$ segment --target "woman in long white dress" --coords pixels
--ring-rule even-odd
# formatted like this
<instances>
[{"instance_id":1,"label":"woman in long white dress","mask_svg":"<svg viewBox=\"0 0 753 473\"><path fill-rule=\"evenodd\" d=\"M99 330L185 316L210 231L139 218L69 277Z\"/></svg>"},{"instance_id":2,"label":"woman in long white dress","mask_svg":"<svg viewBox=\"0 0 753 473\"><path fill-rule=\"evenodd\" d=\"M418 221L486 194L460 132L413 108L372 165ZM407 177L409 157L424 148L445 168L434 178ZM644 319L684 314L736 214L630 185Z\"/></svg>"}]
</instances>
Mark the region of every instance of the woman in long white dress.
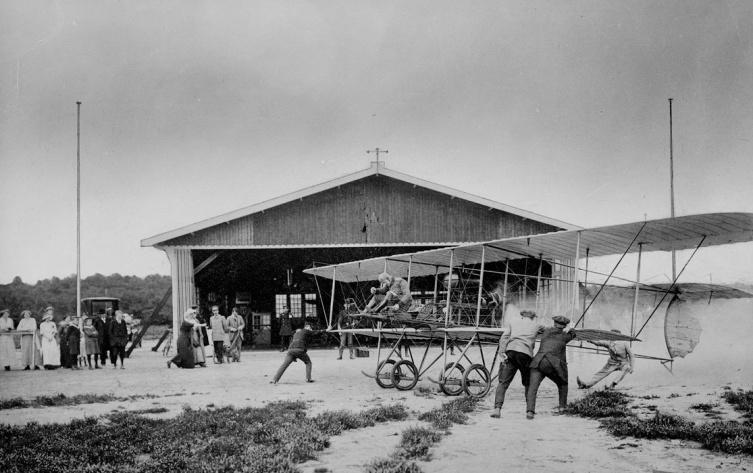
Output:
<instances>
[{"instance_id":1,"label":"woman in long white dress","mask_svg":"<svg viewBox=\"0 0 753 473\"><path fill-rule=\"evenodd\" d=\"M58 340L58 332L57 327L53 320L53 308L48 306L43 317L43 321L40 325L40 332L42 340L42 356L45 369L57 369L60 365L60 346Z\"/></svg>"},{"instance_id":2,"label":"woman in long white dress","mask_svg":"<svg viewBox=\"0 0 753 473\"><path fill-rule=\"evenodd\" d=\"M14 337L11 335L6 335L5 333L12 332L14 328L13 320L9 317L10 311L6 309L0 311L0 332L4 333L0 336L0 365L3 366L6 371L10 371L10 366L15 360L15 350Z\"/></svg>"},{"instance_id":3,"label":"woman in long white dress","mask_svg":"<svg viewBox=\"0 0 753 473\"><path fill-rule=\"evenodd\" d=\"M22 317L17 327L17 331L22 332L33 332L27 333L21 335L21 365L25 367L24 370L30 370L33 364L35 370L41 369L39 367L43 365L40 350L41 344L39 338L39 334L37 331L37 321L32 317L29 310L22 311Z\"/></svg>"}]
</instances>

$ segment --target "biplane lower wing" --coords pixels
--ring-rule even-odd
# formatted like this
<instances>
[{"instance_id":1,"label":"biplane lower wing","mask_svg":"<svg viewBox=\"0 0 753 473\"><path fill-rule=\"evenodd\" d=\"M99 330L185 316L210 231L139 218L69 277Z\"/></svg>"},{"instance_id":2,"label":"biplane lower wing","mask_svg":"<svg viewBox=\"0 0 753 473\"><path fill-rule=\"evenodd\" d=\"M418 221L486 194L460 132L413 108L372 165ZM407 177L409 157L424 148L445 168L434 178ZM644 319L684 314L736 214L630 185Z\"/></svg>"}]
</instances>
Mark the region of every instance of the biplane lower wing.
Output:
<instances>
[{"instance_id":1,"label":"biplane lower wing","mask_svg":"<svg viewBox=\"0 0 753 473\"><path fill-rule=\"evenodd\" d=\"M394 339L402 337L411 340L425 341L431 339L440 339L446 334L456 340L469 340L474 334L484 343L498 343L499 339L504 332L504 328L446 327L420 328L406 327L404 328L372 328L336 329L331 330L332 333L347 333L371 337L380 337ZM642 340L619 333L595 329L577 329L575 340L584 341L640 341Z\"/></svg>"}]
</instances>

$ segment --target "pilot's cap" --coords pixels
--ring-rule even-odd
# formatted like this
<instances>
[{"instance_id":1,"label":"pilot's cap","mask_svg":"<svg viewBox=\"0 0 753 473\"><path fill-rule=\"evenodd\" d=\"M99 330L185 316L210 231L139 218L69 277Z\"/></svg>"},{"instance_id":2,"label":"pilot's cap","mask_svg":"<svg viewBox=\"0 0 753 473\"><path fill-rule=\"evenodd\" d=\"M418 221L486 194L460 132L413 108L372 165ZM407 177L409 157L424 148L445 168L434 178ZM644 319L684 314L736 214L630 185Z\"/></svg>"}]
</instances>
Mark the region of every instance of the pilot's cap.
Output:
<instances>
[{"instance_id":1,"label":"pilot's cap","mask_svg":"<svg viewBox=\"0 0 753 473\"><path fill-rule=\"evenodd\" d=\"M569 324L570 320L570 319L564 316L555 316L551 318L553 319L553 321L558 324L565 325Z\"/></svg>"},{"instance_id":2,"label":"pilot's cap","mask_svg":"<svg viewBox=\"0 0 753 473\"><path fill-rule=\"evenodd\" d=\"M392 277L389 273L385 272L382 273L378 275L378 281L380 282L384 282L389 281L393 278Z\"/></svg>"}]
</instances>

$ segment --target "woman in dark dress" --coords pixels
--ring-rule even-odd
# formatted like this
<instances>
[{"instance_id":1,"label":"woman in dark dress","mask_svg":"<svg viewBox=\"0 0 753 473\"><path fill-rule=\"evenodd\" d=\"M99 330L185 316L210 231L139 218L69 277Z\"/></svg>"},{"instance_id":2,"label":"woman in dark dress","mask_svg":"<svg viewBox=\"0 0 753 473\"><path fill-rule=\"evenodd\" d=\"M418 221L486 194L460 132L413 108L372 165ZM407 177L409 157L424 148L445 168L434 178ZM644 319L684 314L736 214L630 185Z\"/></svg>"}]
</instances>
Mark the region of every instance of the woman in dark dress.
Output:
<instances>
[{"instance_id":1,"label":"woman in dark dress","mask_svg":"<svg viewBox=\"0 0 753 473\"><path fill-rule=\"evenodd\" d=\"M195 367L194 348L192 334L196 322L195 313L192 309L188 309L184 315L184 319L181 324L179 331L177 343L177 355L166 362L169 369L172 363L181 368L191 369Z\"/></svg>"},{"instance_id":2,"label":"woman in dark dress","mask_svg":"<svg viewBox=\"0 0 753 473\"><path fill-rule=\"evenodd\" d=\"M80 351L80 340L81 334L78 328L78 319L74 319L69 321L67 329L67 340L69 357L68 360L71 368L75 370L79 370L78 362L78 358Z\"/></svg>"},{"instance_id":3,"label":"woman in dark dress","mask_svg":"<svg viewBox=\"0 0 753 473\"><path fill-rule=\"evenodd\" d=\"M58 337L60 348L61 366L64 368L71 368L70 354L68 340L68 332L69 318L67 315L66 318L60 321L58 327Z\"/></svg>"}]
</instances>

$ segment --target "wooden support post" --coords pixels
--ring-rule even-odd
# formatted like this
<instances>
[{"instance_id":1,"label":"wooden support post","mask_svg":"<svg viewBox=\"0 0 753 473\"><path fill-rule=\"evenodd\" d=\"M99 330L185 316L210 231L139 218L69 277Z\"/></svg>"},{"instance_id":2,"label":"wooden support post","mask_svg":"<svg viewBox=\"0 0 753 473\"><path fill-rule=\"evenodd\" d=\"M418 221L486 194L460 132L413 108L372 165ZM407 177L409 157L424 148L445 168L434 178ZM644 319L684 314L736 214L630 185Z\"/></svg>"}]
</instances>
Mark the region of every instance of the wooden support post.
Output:
<instances>
[{"instance_id":1,"label":"wooden support post","mask_svg":"<svg viewBox=\"0 0 753 473\"><path fill-rule=\"evenodd\" d=\"M449 323L449 319L451 316L451 300L452 284L452 280L454 257L454 250L450 250L450 259L448 276L447 293L447 303L446 308L447 312L445 316L445 327L448 327Z\"/></svg>"},{"instance_id":2,"label":"wooden support post","mask_svg":"<svg viewBox=\"0 0 753 473\"><path fill-rule=\"evenodd\" d=\"M540 254L539 259L539 265L537 273L536 288L536 297L535 304L536 312L538 315L539 309L540 300L541 292L541 277L543 262L543 256L544 255Z\"/></svg>"},{"instance_id":3,"label":"wooden support post","mask_svg":"<svg viewBox=\"0 0 753 473\"><path fill-rule=\"evenodd\" d=\"M333 315L334 305L336 286L336 267L337 266L333 267L332 288L330 306L328 321L328 327L332 326Z\"/></svg>"},{"instance_id":4,"label":"wooden support post","mask_svg":"<svg viewBox=\"0 0 753 473\"><path fill-rule=\"evenodd\" d=\"M408 268L407 277L407 282L410 289L411 276L412 262L412 256L413 255L409 256Z\"/></svg>"},{"instance_id":5,"label":"wooden support post","mask_svg":"<svg viewBox=\"0 0 753 473\"><path fill-rule=\"evenodd\" d=\"M478 328L480 321L480 314L482 295L484 279L485 261L485 246L482 245L481 262L478 294L477 303L476 320L475 324Z\"/></svg>"},{"instance_id":6,"label":"wooden support post","mask_svg":"<svg viewBox=\"0 0 753 473\"><path fill-rule=\"evenodd\" d=\"M575 317L578 305L579 295L579 272L578 270L580 254L581 234L583 232L577 231L576 249L573 263L573 296L571 308L571 318Z\"/></svg>"},{"instance_id":7,"label":"wooden support post","mask_svg":"<svg viewBox=\"0 0 753 473\"><path fill-rule=\"evenodd\" d=\"M438 301L438 266L435 266L434 287L433 298L433 302L435 307Z\"/></svg>"},{"instance_id":8,"label":"wooden support post","mask_svg":"<svg viewBox=\"0 0 753 473\"><path fill-rule=\"evenodd\" d=\"M636 275L636 284L635 289L634 302L631 317L630 336L634 338L634 329L635 317L636 317L639 298L640 280L641 271L642 251L642 243L638 243L638 255ZM629 344L632 346L632 339Z\"/></svg>"},{"instance_id":9,"label":"wooden support post","mask_svg":"<svg viewBox=\"0 0 753 473\"><path fill-rule=\"evenodd\" d=\"M504 284L503 289L502 312L502 319L500 322L500 326L504 326L504 318L506 314L506 309L508 293L508 288L509 266L509 259L506 258L505 261Z\"/></svg>"}]
</instances>

